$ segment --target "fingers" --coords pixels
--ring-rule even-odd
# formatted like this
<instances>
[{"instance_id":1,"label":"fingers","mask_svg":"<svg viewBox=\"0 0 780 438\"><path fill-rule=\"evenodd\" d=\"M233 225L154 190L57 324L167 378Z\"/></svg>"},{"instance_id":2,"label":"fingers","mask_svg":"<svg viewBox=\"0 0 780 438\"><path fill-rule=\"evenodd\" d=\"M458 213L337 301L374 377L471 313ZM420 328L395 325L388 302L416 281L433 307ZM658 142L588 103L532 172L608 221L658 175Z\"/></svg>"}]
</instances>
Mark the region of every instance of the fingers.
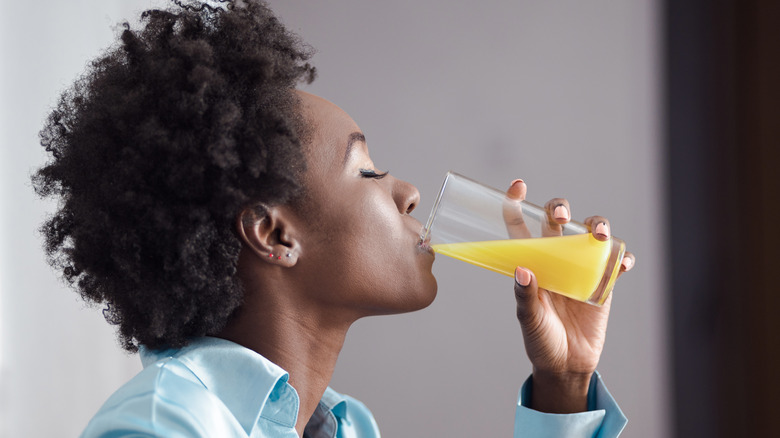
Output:
<instances>
[{"instance_id":1,"label":"fingers","mask_svg":"<svg viewBox=\"0 0 780 438\"><path fill-rule=\"evenodd\" d=\"M585 219L584 223L590 230L594 237L598 240L603 241L607 241L611 236L611 228L609 222L606 218L599 216L592 216Z\"/></svg>"},{"instance_id":2,"label":"fingers","mask_svg":"<svg viewBox=\"0 0 780 438\"><path fill-rule=\"evenodd\" d=\"M562 198L554 198L547 202L544 207L547 213L547 221L544 221L542 225L542 236L545 237L558 236L562 235L562 226L571 220L571 210L568 201Z\"/></svg>"},{"instance_id":3,"label":"fingers","mask_svg":"<svg viewBox=\"0 0 780 438\"><path fill-rule=\"evenodd\" d=\"M635 266L636 260L634 254L630 252L626 251L623 258L618 276L618 277L624 273L629 271Z\"/></svg>"},{"instance_id":4,"label":"fingers","mask_svg":"<svg viewBox=\"0 0 780 438\"><path fill-rule=\"evenodd\" d=\"M584 223L591 231L595 238L601 241L607 241L611 236L611 229L609 221L605 218L601 216L592 216L585 219ZM635 257L632 253L627 251L624 254L618 275L618 279L624 272L627 272L633 268L635 264Z\"/></svg>"},{"instance_id":5,"label":"fingers","mask_svg":"<svg viewBox=\"0 0 780 438\"><path fill-rule=\"evenodd\" d=\"M509 189L507 191L507 197L513 200L521 201L525 199L527 192L527 186L522 179L517 179L511 182Z\"/></svg>"},{"instance_id":6,"label":"fingers","mask_svg":"<svg viewBox=\"0 0 780 438\"><path fill-rule=\"evenodd\" d=\"M521 203L525 198L527 191L527 187L521 178L513 181L507 191L503 206L503 216L507 229L509 237L514 239L531 237L531 234L526 225L522 214Z\"/></svg>"},{"instance_id":7,"label":"fingers","mask_svg":"<svg viewBox=\"0 0 780 438\"><path fill-rule=\"evenodd\" d=\"M515 271L515 281L514 288L517 305L517 316L520 323L525 326L531 323L533 319L537 317L539 313L540 301L539 302L537 281L535 276L531 271L521 267L517 267Z\"/></svg>"}]
</instances>

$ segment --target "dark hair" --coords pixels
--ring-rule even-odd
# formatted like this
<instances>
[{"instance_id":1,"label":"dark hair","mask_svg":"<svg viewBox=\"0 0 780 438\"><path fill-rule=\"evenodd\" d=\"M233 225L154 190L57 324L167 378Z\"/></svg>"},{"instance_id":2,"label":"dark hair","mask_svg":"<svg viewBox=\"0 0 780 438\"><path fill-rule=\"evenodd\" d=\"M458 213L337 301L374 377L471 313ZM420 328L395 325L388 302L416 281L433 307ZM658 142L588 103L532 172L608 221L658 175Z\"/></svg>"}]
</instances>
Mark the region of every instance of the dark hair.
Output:
<instances>
[{"instance_id":1,"label":"dark hair","mask_svg":"<svg viewBox=\"0 0 780 438\"><path fill-rule=\"evenodd\" d=\"M49 262L89 302L105 305L104 316L117 326L122 347L134 352L141 344L153 349L186 345L188 338L217 333L242 301L243 292L235 271L241 243L234 232L234 220L241 209L259 202L267 206L292 201L303 192L299 180L305 167L302 146L306 132L295 87L299 81L312 82L316 71L307 63L312 51L283 26L264 3L248 0L223 7L194 7L181 5L168 10L148 10L142 14L143 29L135 31L125 22L119 43L95 60L71 88L64 92L41 132L41 142L52 159L31 177L38 196L59 198L59 209L41 228Z\"/></svg>"}]
</instances>

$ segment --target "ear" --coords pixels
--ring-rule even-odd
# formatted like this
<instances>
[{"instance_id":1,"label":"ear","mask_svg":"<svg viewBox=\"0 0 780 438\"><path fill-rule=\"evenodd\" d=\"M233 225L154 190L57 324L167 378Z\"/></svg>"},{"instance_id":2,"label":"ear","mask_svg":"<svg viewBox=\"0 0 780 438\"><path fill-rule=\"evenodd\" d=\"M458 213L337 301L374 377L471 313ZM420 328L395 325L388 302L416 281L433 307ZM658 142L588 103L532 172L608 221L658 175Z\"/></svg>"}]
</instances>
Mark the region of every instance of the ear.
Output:
<instances>
[{"instance_id":1,"label":"ear","mask_svg":"<svg viewBox=\"0 0 780 438\"><path fill-rule=\"evenodd\" d=\"M285 267L290 267L295 265L300 254L300 248L298 238L298 231L294 224L292 211L286 206L279 206L269 207L262 205L255 205L244 208L236 217L236 227L239 238L244 246L250 250L260 259L269 263Z\"/></svg>"}]
</instances>

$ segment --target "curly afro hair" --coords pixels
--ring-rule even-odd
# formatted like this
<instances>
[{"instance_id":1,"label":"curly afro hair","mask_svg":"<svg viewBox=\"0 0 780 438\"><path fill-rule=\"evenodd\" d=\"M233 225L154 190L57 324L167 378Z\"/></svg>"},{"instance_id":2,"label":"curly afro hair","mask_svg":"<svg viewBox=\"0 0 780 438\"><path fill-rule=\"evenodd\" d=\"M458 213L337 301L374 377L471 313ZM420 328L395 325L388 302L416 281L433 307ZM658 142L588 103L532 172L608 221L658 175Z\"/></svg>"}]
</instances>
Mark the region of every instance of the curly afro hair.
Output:
<instances>
[{"instance_id":1,"label":"curly afro hair","mask_svg":"<svg viewBox=\"0 0 780 438\"><path fill-rule=\"evenodd\" d=\"M307 62L313 52L283 26L263 2L246 0L217 7L176 5L169 9L151 9L142 14L142 29L134 30L125 22L119 42L92 63L85 73L60 98L40 134L41 142L52 159L31 177L37 195L59 199L58 211L41 226L49 262L90 303L102 304L107 321L118 326L119 341L126 350L135 352L140 344L152 349L184 346L190 337L217 333L242 302L243 292L236 274L240 243L233 228L237 212L248 206L294 202L303 192L299 179L306 167L302 148L307 132L294 86L314 80L315 70Z\"/></svg>"}]
</instances>

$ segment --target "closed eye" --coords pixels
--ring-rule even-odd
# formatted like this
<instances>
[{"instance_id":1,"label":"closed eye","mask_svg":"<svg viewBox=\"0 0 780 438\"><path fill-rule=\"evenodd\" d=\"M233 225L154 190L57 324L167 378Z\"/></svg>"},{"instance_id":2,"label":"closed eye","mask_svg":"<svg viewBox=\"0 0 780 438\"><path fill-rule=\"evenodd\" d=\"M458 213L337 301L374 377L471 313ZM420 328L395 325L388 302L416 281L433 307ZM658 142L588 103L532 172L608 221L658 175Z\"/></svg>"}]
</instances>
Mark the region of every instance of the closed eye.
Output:
<instances>
[{"instance_id":1,"label":"closed eye","mask_svg":"<svg viewBox=\"0 0 780 438\"><path fill-rule=\"evenodd\" d=\"M360 169L360 172L361 176L365 178L380 179L384 178L389 172L378 173L377 171L370 169Z\"/></svg>"}]
</instances>

